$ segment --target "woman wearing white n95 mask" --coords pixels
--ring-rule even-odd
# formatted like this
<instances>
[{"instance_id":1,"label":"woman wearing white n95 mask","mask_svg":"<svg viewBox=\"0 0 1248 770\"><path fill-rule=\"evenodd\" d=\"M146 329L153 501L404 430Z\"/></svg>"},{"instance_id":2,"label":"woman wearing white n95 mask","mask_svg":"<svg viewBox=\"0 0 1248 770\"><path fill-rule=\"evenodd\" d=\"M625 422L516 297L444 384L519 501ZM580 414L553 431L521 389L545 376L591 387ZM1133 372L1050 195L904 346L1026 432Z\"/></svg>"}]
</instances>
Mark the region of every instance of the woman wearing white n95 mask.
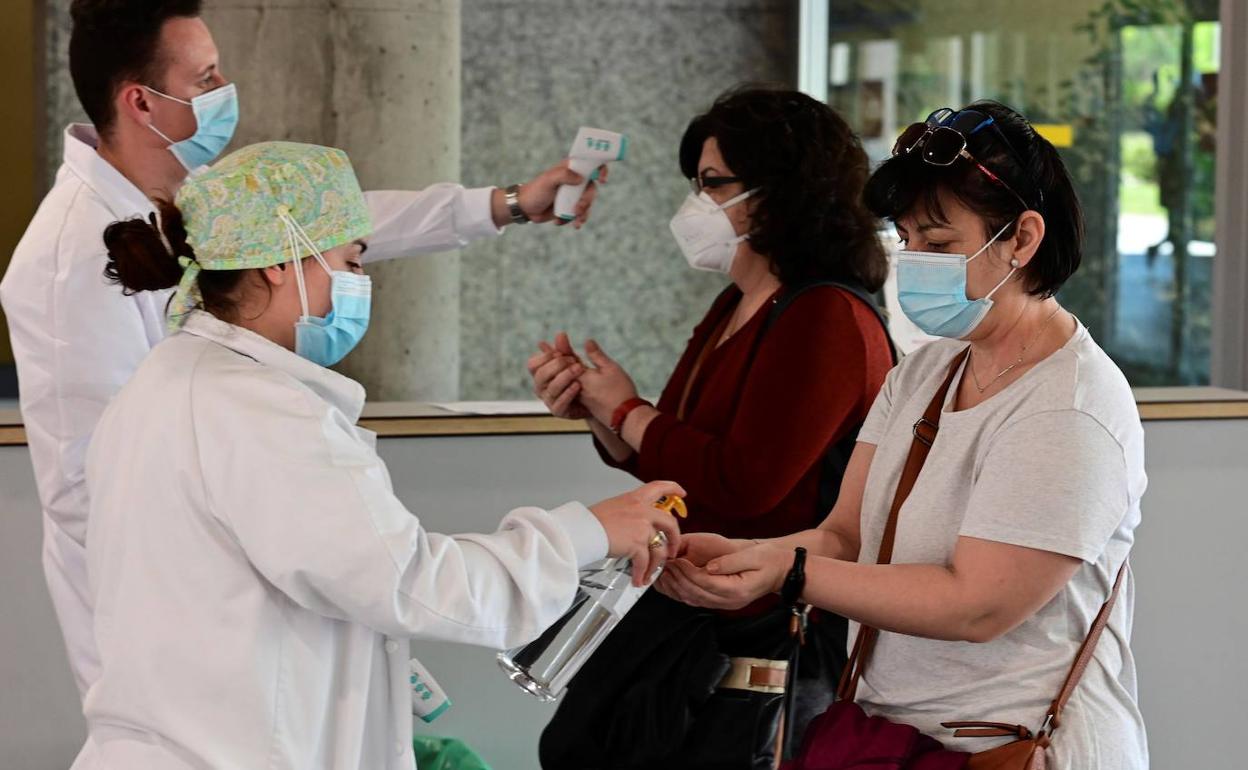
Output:
<instances>
[{"instance_id":1,"label":"woman wearing white n95 mask","mask_svg":"<svg viewBox=\"0 0 1248 770\"><path fill-rule=\"evenodd\" d=\"M102 674L85 695L85 713L97 757L76 767L158 767L411 768L412 673L421 675L422 693L438 688L408 656L406 639L416 637L506 647L534 638L571 604L579 567L609 554L633 556L639 581L666 537L672 549L680 537L670 517L649 505L658 496L683 491L662 481L591 507L570 503L553 510L516 509L494 534L446 536L427 532L395 496L371 434L354 426L365 398L362 386L324 367L346 354L366 330L371 288L359 265L371 223L351 165L338 149L269 142L240 150L180 188L176 205L162 204L161 230L139 220L116 223L106 232L110 276L132 292L178 285L168 319L177 332L156 347L106 410L88 453L87 480L91 504L87 549Z\"/></svg>"},{"instance_id":2,"label":"woman wearing white n95 mask","mask_svg":"<svg viewBox=\"0 0 1248 770\"><path fill-rule=\"evenodd\" d=\"M819 522L832 506L858 429L893 363L886 331L870 296L882 286L888 270L876 219L860 201L869 159L847 123L833 109L797 91L745 85L725 93L689 124L678 148L679 169L693 189L669 224L680 254L691 269L719 272L727 285L695 328L657 402L644 401L624 366L591 341L581 357L562 333L529 360L535 391L556 416L587 420L602 460L643 480L672 479L687 488L691 515L684 530L745 539L785 536ZM734 767L766 766L779 728L778 712L758 706L759 730L725 733L714 702L686 717L684 704L663 676L674 650L693 641L708 613L677 605L652 592L642 599L578 676L593 687L572 687L543 736L540 751L544 770L576 770L604 766L703 767L705 756L730 757ZM812 621L797 676L802 703L783 719L793 735L828 702L845 656L846 621L828 613ZM764 600L744 612L712 617L718 648L738 666L785 659L791 615L786 607ZM648 725L630 721L636 692L654 694L649 719L680 731L676 740L654 740ZM700 703L719 682L719 674L707 674L709 681L684 680L688 702ZM653 646L654 628L671 630L670 643ZM714 701L735 704L739 694L726 687ZM674 615L691 622L659 620Z\"/></svg>"}]
</instances>

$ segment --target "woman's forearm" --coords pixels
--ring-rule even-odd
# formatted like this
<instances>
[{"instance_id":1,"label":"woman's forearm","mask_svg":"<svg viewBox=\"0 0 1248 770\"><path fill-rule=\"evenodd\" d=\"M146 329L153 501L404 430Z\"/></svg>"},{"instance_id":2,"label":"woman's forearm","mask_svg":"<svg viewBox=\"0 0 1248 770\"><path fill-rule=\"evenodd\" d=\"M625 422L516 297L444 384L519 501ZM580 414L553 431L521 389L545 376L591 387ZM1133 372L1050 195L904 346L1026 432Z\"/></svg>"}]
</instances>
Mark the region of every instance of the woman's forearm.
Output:
<instances>
[{"instance_id":1,"label":"woman's forearm","mask_svg":"<svg viewBox=\"0 0 1248 770\"><path fill-rule=\"evenodd\" d=\"M988 641L1003 631L994 613L984 606L950 568L938 565L908 564L868 564L818 557L807 560L804 601L882 630L935 639L955 641Z\"/></svg>"},{"instance_id":2,"label":"woman's forearm","mask_svg":"<svg viewBox=\"0 0 1248 770\"><path fill-rule=\"evenodd\" d=\"M818 556L833 559L853 561L857 558L858 550L857 545L848 543L846 538L836 532L826 529L811 529L781 537L758 541L781 547L788 550L800 547L805 548L810 556Z\"/></svg>"},{"instance_id":3,"label":"woman's forearm","mask_svg":"<svg viewBox=\"0 0 1248 770\"><path fill-rule=\"evenodd\" d=\"M626 417L621 429L619 438L633 450L640 453L646 430L653 421L660 413L655 407L644 405L632 410Z\"/></svg>"},{"instance_id":4,"label":"woman's forearm","mask_svg":"<svg viewBox=\"0 0 1248 770\"><path fill-rule=\"evenodd\" d=\"M624 462L634 453L633 449L605 425L595 418L591 417L586 420L589 427L594 436L616 462Z\"/></svg>"}]
</instances>

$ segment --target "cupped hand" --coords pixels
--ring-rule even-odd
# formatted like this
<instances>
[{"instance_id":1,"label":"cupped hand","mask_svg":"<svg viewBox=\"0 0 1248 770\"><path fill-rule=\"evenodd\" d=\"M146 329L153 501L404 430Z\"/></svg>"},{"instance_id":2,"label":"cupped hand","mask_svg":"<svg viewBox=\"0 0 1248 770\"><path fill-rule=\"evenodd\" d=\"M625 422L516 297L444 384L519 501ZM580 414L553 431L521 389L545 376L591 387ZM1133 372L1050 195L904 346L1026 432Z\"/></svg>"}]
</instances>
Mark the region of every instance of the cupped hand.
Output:
<instances>
[{"instance_id":1,"label":"cupped hand","mask_svg":"<svg viewBox=\"0 0 1248 770\"><path fill-rule=\"evenodd\" d=\"M746 606L761 597L779 590L792 562L792 552L776 546L761 544L713 559L704 567L700 567L685 559L670 561L657 582L658 590L671 598L693 606L724 610L735 610Z\"/></svg>"}]
</instances>

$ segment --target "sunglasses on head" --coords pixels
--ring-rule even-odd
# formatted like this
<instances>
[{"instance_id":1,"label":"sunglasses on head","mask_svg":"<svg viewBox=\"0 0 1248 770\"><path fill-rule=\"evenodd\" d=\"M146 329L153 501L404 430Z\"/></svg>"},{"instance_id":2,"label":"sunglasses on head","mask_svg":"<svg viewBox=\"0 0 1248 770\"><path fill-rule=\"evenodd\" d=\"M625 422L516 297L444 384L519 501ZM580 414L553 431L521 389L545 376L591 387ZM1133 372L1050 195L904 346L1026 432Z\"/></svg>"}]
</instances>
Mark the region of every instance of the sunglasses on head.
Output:
<instances>
[{"instance_id":1,"label":"sunglasses on head","mask_svg":"<svg viewBox=\"0 0 1248 770\"><path fill-rule=\"evenodd\" d=\"M977 110L955 111L949 108L941 108L930 114L925 122L912 124L904 130L895 143L891 153L895 156L907 154L920 149L922 159L929 164L939 166L949 166L959 158L965 159L991 180L1001 186L1017 199L1025 210L1033 208L1013 188L974 157L968 149L968 138L983 130L989 131L1022 168L1026 167L990 116ZM1043 194L1038 190L1039 204L1043 204Z\"/></svg>"}]
</instances>

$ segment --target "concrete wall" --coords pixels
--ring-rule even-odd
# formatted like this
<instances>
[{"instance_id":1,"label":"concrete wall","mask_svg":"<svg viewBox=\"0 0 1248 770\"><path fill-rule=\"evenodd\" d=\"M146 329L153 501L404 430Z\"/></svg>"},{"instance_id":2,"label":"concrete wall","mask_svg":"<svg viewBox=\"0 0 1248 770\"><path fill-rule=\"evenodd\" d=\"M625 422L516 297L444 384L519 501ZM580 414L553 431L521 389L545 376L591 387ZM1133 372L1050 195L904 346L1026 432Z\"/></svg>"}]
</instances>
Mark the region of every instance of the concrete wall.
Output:
<instances>
[{"instance_id":1,"label":"concrete wall","mask_svg":"<svg viewBox=\"0 0 1248 770\"><path fill-rule=\"evenodd\" d=\"M337 146L348 152L364 189L416 189L457 178L460 164L459 43L460 21L458 0L348 0L340 3L321 0L205 0L204 17L220 48L223 73L238 83L242 116L233 148L264 140L285 139ZM454 400L458 392L459 258L453 253L370 266L375 288L370 334L339 368L365 385L374 400Z\"/></svg>"},{"instance_id":2,"label":"concrete wall","mask_svg":"<svg viewBox=\"0 0 1248 770\"><path fill-rule=\"evenodd\" d=\"M232 149L257 141L281 139L340 146L350 154L364 189L420 189L435 182L454 181L459 174L460 3L456 0L204 0L204 16L220 50L223 73L238 84L242 116ZM366 384L374 398L385 400L453 400L458 393L459 263L455 253L371 267L377 284L372 333L341 368ZM68 71L69 0L43 0L46 7L41 24L44 105L42 187L49 187L61 159L64 125L85 119L75 97Z\"/></svg>"},{"instance_id":3,"label":"concrete wall","mask_svg":"<svg viewBox=\"0 0 1248 770\"><path fill-rule=\"evenodd\" d=\"M618 170L589 228L580 234L544 226L472 247L459 256L444 255L374 268L377 289L372 333L343 366L381 400L518 397L527 392L523 364L539 339L565 327L579 340L594 335L633 372L643 392L658 392L692 328L724 281L688 271L666 228L687 187L674 163L678 140L687 122L722 90L742 80L795 80L796 4L782 0L625 0L605 5L563 0L348 0L205 0L205 16L221 49L223 72L239 84L243 116L235 146L263 139L283 138L342 145L357 163L365 187L418 188L438 180L500 186L524 180L565 154L579 125L598 125L630 134L632 155ZM49 184L61 155L61 130L66 122L82 119L67 72L68 0L48 0L43 28L46 104L44 184Z\"/></svg>"},{"instance_id":4,"label":"concrete wall","mask_svg":"<svg viewBox=\"0 0 1248 770\"><path fill-rule=\"evenodd\" d=\"M523 364L540 339L566 328L577 342L593 335L633 374L643 394L660 391L690 333L726 280L689 270L668 231L668 222L689 188L676 166L678 143L688 122L723 90L743 80L796 81L796 3L775 0L620 0L610 3L585 3L574 0L463 0L463 178L466 183L503 185L520 181L567 153L578 126L589 125L627 133L630 156L614 168L586 229L580 232L545 227L509 233L497 241L473 245L462 251L461 392L464 399L528 398L529 386Z\"/></svg>"},{"instance_id":5,"label":"concrete wall","mask_svg":"<svg viewBox=\"0 0 1248 770\"><path fill-rule=\"evenodd\" d=\"M1156 768L1239 769L1237 736L1248 715L1243 687L1248 678L1248 663L1241 651L1248 634L1248 619L1242 609L1242 587L1248 584L1248 564L1240 556L1248 532L1241 481L1248 475L1248 421L1146 423L1147 465L1150 482L1133 562L1137 585L1136 625L1133 644L1140 672L1141 699ZM40 526L32 476L25 448L0 448L0 709L0 764L7 770L63 770L73 758L84 732L38 561ZM629 487L629 478L601 466L584 436L404 439L383 440L380 446L402 498L434 531L455 532L492 529L504 511L518 504L552 505L573 498L591 502ZM497 671L491 651L419 642L412 645L456 701L456 706L434 725L433 732L464 737L499 770L536 770L536 739L553 709L522 694Z\"/></svg>"}]
</instances>

